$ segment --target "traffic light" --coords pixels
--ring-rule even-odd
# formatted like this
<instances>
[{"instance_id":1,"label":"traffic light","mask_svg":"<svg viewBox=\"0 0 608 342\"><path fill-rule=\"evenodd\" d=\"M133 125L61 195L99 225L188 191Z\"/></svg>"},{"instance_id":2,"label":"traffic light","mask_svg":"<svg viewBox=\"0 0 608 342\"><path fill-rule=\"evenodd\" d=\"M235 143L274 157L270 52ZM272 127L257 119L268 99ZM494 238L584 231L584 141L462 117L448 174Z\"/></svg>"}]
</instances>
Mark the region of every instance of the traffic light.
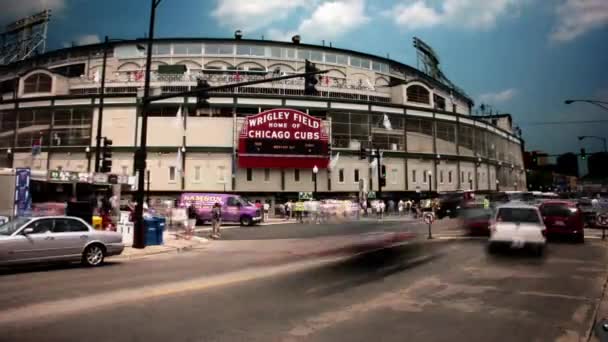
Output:
<instances>
[{"instance_id":1,"label":"traffic light","mask_svg":"<svg viewBox=\"0 0 608 342\"><path fill-rule=\"evenodd\" d=\"M367 153L365 148L361 146L359 154L359 159L362 160L363 160L367 158Z\"/></svg>"},{"instance_id":2,"label":"traffic light","mask_svg":"<svg viewBox=\"0 0 608 342\"><path fill-rule=\"evenodd\" d=\"M586 154L586 150L583 148L581 148L580 151L580 155L582 160L586 160L587 156Z\"/></svg>"},{"instance_id":3,"label":"traffic light","mask_svg":"<svg viewBox=\"0 0 608 342\"><path fill-rule=\"evenodd\" d=\"M316 75L306 75L305 78L305 83L304 94L309 96L313 96L317 95L316 84L317 86L318 80ZM320 71L316 68L315 64L307 60L305 60L305 73L308 73Z\"/></svg>"},{"instance_id":4,"label":"traffic light","mask_svg":"<svg viewBox=\"0 0 608 342\"><path fill-rule=\"evenodd\" d=\"M207 91L202 91L197 94L197 108L203 108L208 107L209 103L208 104L209 95ZM194 90L204 90L210 87L209 83L204 79L197 79L197 84Z\"/></svg>"},{"instance_id":5,"label":"traffic light","mask_svg":"<svg viewBox=\"0 0 608 342\"><path fill-rule=\"evenodd\" d=\"M112 153L111 149L113 142L109 139L105 137L103 139L103 144L101 154L101 163L100 172L105 173L107 173L111 171L112 167Z\"/></svg>"},{"instance_id":6,"label":"traffic light","mask_svg":"<svg viewBox=\"0 0 608 342\"><path fill-rule=\"evenodd\" d=\"M381 169L380 186L382 187L386 186L386 167L385 165L381 165Z\"/></svg>"}]
</instances>

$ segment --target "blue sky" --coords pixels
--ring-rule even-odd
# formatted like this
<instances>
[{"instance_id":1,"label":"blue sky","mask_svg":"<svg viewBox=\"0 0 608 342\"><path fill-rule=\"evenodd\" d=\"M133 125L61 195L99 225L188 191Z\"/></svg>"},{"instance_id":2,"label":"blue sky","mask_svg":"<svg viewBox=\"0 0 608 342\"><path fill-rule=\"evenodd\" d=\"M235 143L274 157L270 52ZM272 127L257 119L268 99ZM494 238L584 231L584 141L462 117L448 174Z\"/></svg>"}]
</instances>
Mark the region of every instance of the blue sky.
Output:
<instances>
[{"instance_id":1,"label":"blue sky","mask_svg":"<svg viewBox=\"0 0 608 342\"><path fill-rule=\"evenodd\" d=\"M566 98L608 99L608 0L274 0L162 0L158 10L156 33L157 37L231 37L235 29L242 29L246 37L285 40L295 33L300 34L304 43L319 44L324 40L336 46L386 56L414 66L416 61L411 41L413 36L418 36L432 46L441 58L441 67L448 77L472 96L477 104L488 103L501 112L511 113L523 130L528 149L541 149L552 153L575 152L585 146L589 152L599 150L602 142L585 141L583 146L577 139L578 134L607 136L608 123L545 125L532 124L539 122L573 120L608 120L608 113L588 104L562 104ZM150 0L0 0L0 23L4 24L46 6L54 9L49 34L50 48L59 48L72 43L83 44L96 42L105 35L118 38L142 38L147 31Z\"/></svg>"}]
</instances>

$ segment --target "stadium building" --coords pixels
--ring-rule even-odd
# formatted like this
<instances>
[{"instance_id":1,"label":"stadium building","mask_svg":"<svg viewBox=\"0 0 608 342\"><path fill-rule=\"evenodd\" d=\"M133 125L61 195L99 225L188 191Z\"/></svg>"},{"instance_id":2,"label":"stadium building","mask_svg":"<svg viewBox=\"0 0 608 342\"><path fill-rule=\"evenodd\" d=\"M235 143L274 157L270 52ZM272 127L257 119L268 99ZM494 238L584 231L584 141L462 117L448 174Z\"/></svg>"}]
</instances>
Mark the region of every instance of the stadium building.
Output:
<instances>
[{"instance_id":1,"label":"stadium building","mask_svg":"<svg viewBox=\"0 0 608 342\"><path fill-rule=\"evenodd\" d=\"M319 195L328 197L351 196L378 188L378 175L368 159L360 159L361 148L381 150L386 180L382 196L408 197L417 192L469 190L526 190L522 153L522 140L513 132L510 115L486 117L472 116L473 100L447 80L437 67L439 61L427 45L418 40L416 48L426 71L387 58L339 48L290 42L244 39L156 39L152 48L152 94L175 93L193 89L202 77L212 86L304 72L306 59L328 73L320 75L315 96L304 95L304 80L300 78L232 88L211 93L206 106L198 106L196 97L174 97L154 103L148 113L147 166L150 192L156 197L174 197L183 192L234 192L247 195L252 199L279 201L297 196L298 192L313 192L315 187L313 168L317 166L316 184ZM29 168L43 172L70 171L93 174L96 148L97 128L101 124L101 136L113 141L111 174L134 176L134 152L138 145L142 119L138 109L138 92L144 85L145 40L133 40L60 49L24 59L0 67L0 166L11 168ZM100 116L100 98L104 49L107 53L103 112Z\"/></svg>"}]
</instances>

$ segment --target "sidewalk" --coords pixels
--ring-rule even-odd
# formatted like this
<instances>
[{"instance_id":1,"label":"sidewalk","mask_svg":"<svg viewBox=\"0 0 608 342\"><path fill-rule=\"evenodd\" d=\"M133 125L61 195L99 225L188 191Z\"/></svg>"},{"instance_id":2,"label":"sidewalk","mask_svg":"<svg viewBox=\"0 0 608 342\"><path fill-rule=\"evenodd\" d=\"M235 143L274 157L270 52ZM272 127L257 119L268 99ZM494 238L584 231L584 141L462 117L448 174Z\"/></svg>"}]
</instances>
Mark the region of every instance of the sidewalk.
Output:
<instances>
[{"instance_id":1,"label":"sidewalk","mask_svg":"<svg viewBox=\"0 0 608 342\"><path fill-rule=\"evenodd\" d=\"M130 246L126 246L122 254L118 256L112 257L108 260L125 260L144 257L152 255L167 253L178 253L193 249L202 248L208 243L208 239L196 236L192 236L189 240L176 236L175 232L165 231L163 237L163 245L148 246L143 249L137 249Z\"/></svg>"}]
</instances>

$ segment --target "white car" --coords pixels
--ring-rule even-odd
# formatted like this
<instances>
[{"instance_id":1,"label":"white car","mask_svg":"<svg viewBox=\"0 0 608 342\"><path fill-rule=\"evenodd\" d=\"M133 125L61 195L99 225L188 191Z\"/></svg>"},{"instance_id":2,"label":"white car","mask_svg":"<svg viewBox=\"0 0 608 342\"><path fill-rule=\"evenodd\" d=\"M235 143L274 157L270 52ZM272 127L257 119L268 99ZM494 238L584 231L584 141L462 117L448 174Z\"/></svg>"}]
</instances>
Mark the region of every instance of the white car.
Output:
<instances>
[{"instance_id":1,"label":"white car","mask_svg":"<svg viewBox=\"0 0 608 342\"><path fill-rule=\"evenodd\" d=\"M79 261L88 266L97 266L102 264L106 256L121 254L124 248L121 234L116 232L96 230L83 220L79 218L66 216L45 216L47 217L17 218L0 226L0 266L7 266L19 264L58 261Z\"/></svg>"},{"instance_id":2,"label":"white car","mask_svg":"<svg viewBox=\"0 0 608 342\"><path fill-rule=\"evenodd\" d=\"M498 246L507 246L513 248L518 248L531 247L539 256L543 252L546 241L546 228L544 224L539 210L537 207L520 203L508 203L497 208L496 214L490 228L490 235L488 249L491 253L495 251Z\"/></svg>"}]
</instances>

